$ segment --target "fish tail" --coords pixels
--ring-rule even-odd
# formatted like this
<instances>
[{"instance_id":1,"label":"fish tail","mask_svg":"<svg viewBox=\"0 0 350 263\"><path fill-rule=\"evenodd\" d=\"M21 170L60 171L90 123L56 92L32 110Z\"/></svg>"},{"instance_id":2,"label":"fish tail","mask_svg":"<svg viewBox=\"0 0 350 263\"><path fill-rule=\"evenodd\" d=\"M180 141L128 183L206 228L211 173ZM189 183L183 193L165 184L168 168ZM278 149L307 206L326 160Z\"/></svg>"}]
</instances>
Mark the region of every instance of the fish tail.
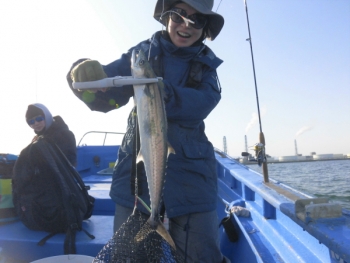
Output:
<instances>
[{"instance_id":1,"label":"fish tail","mask_svg":"<svg viewBox=\"0 0 350 263\"><path fill-rule=\"evenodd\" d=\"M138 242L140 242L147 238L150 233L156 231L163 239L169 243L169 245L173 247L173 249L176 249L175 244L172 238L169 233L166 229L161 221L155 223L155 221L151 222L150 218L141 228L137 234L136 233L135 240Z\"/></svg>"},{"instance_id":2,"label":"fish tail","mask_svg":"<svg viewBox=\"0 0 350 263\"><path fill-rule=\"evenodd\" d=\"M159 223L156 230L157 233L172 246L174 250L176 249L175 244L172 238L169 233L166 229L162 222L159 222Z\"/></svg>"}]
</instances>

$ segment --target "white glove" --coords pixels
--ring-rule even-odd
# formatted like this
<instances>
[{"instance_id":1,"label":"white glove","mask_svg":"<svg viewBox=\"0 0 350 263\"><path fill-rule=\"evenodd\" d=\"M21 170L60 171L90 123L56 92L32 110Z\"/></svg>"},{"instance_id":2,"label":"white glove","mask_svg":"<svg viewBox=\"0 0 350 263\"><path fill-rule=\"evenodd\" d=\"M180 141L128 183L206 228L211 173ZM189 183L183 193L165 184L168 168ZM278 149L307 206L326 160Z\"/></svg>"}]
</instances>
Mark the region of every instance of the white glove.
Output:
<instances>
[{"instance_id":1,"label":"white glove","mask_svg":"<svg viewBox=\"0 0 350 263\"><path fill-rule=\"evenodd\" d=\"M237 216L245 217L249 217L250 215L250 211L247 209L243 207L239 206L233 206L231 209L231 213L233 213Z\"/></svg>"}]
</instances>

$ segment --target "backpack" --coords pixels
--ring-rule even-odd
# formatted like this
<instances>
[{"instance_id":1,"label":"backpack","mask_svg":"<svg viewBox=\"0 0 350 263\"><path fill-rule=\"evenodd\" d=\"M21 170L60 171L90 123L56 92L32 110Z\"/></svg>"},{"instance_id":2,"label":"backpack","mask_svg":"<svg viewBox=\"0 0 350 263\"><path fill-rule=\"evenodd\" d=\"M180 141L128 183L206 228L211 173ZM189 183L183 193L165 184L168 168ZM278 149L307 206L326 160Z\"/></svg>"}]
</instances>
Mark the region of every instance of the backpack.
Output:
<instances>
[{"instance_id":1,"label":"backpack","mask_svg":"<svg viewBox=\"0 0 350 263\"><path fill-rule=\"evenodd\" d=\"M40 241L37 245L44 245L49 238L58 233L66 233L64 244L64 254L76 254L75 239L76 232L82 230L91 238L95 238L82 229L82 221L91 217L95 199L87 193L87 188L78 173L61 151L57 145L48 138L40 136L37 141L32 143L22 150L18 158L14 167L13 184L13 202L17 213L20 219L29 229L49 232L50 234Z\"/></svg>"},{"instance_id":2,"label":"backpack","mask_svg":"<svg viewBox=\"0 0 350 263\"><path fill-rule=\"evenodd\" d=\"M16 214L12 199L12 180L13 168L15 163L18 156L10 154L0 154L0 225L2 225L17 220L18 218Z\"/></svg>"}]
</instances>

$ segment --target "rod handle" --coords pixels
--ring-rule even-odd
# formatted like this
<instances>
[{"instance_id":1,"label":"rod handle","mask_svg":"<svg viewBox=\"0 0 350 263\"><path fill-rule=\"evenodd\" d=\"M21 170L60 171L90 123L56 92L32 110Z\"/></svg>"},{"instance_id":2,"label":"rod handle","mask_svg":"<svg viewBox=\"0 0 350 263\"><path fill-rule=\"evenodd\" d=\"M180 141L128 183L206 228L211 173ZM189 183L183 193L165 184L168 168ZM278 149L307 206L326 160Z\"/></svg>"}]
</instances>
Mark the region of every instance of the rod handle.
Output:
<instances>
[{"instance_id":1,"label":"rod handle","mask_svg":"<svg viewBox=\"0 0 350 263\"><path fill-rule=\"evenodd\" d=\"M263 161L262 166L263 174L264 178L264 182L267 183L269 182L269 178L268 171L267 162L265 161ZM265 157L265 138L263 132L260 132L259 135L259 142L264 145L264 159Z\"/></svg>"}]
</instances>

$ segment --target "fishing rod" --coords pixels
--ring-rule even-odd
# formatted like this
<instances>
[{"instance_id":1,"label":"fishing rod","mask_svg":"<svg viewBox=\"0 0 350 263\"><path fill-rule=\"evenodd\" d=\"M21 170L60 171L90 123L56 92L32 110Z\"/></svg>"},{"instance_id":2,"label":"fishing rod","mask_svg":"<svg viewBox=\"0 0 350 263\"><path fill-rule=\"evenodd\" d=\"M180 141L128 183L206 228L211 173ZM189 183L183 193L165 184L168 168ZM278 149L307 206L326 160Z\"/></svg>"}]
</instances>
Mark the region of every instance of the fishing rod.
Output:
<instances>
[{"instance_id":1,"label":"fishing rod","mask_svg":"<svg viewBox=\"0 0 350 263\"><path fill-rule=\"evenodd\" d=\"M261 120L259 102L257 84L255 70L252 42L250 30L249 19L248 13L247 0L244 0L246 14L249 37L246 41L249 41L250 45L251 54L253 71L255 87L256 98L258 114L259 124L260 129L259 138L259 143L255 145L254 149L256 154L256 159L258 160L258 164L261 165L262 163L263 174L264 178L264 182L267 183L269 182L267 164L265 150L265 139L264 135L262 131L262 127Z\"/></svg>"}]
</instances>

